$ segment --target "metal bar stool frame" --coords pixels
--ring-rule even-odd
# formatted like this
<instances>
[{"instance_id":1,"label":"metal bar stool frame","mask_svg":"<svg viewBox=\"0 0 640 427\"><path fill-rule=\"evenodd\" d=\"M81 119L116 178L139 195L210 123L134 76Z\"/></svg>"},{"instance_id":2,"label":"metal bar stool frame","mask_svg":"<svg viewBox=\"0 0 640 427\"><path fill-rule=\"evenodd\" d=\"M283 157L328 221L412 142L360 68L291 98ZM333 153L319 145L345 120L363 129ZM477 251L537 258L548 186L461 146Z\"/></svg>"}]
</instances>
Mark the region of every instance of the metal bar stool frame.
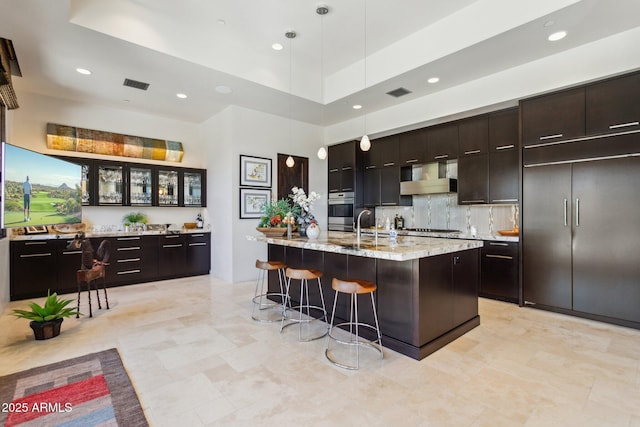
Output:
<instances>
[{"instance_id":1,"label":"metal bar stool frame","mask_svg":"<svg viewBox=\"0 0 640 427\"><path fill-rule=\"evenodd\" d=\"M333 364L344 369L355 370L359 369L360 346L367 346L379 351L382 359L384 359L384 355L374 296L377 286L373 283L361 280L342 280L334 278L332 282L332 287L335 291L334 302L325 353L326 358ZM330 343L332 340L340 344L356 347L356 361L355 366L339 362L330 356ZM371 297L375 326L365 323L359 322L358 313L358 300L357 295L366 293L369 293ZM338 293L350 294L350 317L349 322L342 322L334 325ZM335 327L339 328L342 326L349 326L349 341L344 341L332 334ZM377 340L372 341L360 338L359 331L360 327L368 328L376 332ZM348 292L344 290L345 287L350 288ZM354 311L355 313L355 322L354 319Z\"/></svg>"},{"instance_id":2,"label":"metal bar stool frame","mask_svg":"<svg viewBox=\"0 0 640 427\"><path fill-rule=\"evenodd\" d=\"M264 310L268 310L280 305L282 306L282 316L286 316L285 309L285 303L287 300L284 284L286 281L285 273L286 265L278 261L266 261L256 260L255 266L258 270L258 275L254 295L252 299L253 306L251 316L253 320L264 323L274 323L282 319L263 319L256 316L256 307L258 307L258 312ZM265 291L264 287L265 279L268 275L268 271L277 270L280 290L280 293L272 292ZM271 296L280 296L281 304L267 298Z\"/></svg>"},{"instance_id":3,"label":"metal bar stool frame","mask_svg":"<svg viewBox=\"0 0 640 427\"><path fill-rule=\"evenodd\" d=\"M105 265L99 264L94 266L90 269L83 269L77 270L77 283L78 287L77 306L77 311L79 312L81 299L82 283L87 283L87 290L89 310L89 317L92 317L91 286L92 282L95 290L98 303L98 309L102 309L98 287L95 282L97 279L102 278L102 283L107 311L109 308L108 297L106 287L106 278ZM75 316L79 319L79 313Z\"/></svg>"},{"instance_id":4,"label":"metal bar stool frame","mask_svg":"<svg viewBox=\"0 0 640 427\"><path fill-rule=\"evenodd\" d=\"M282 318L280 332L282 333L285 328L292 325L298 324L298 341L308 342L325 337L329 331L328 323L326 329L321 335L313 335L303 338L302 333L302 326L323 319L326 324L328 320L328 314L326 310L322 288L321 279L322 274L320 271L308 269L297 269L287 268L285 274L287 278L286 287L286 294L290 309L299 311L299 315L297 319L293 316ZM322 307L310 305L308 280L312 280L317 279L318 286ZM290 295L292 279L296 280L300 280L300 304L292 307ZM322 315L318 318L311 317L311 310L321 311ZM284 324L287 319L291 323ZM303 314L306 314L306 318L303 318Z\"/></svg>"}]
</instances>

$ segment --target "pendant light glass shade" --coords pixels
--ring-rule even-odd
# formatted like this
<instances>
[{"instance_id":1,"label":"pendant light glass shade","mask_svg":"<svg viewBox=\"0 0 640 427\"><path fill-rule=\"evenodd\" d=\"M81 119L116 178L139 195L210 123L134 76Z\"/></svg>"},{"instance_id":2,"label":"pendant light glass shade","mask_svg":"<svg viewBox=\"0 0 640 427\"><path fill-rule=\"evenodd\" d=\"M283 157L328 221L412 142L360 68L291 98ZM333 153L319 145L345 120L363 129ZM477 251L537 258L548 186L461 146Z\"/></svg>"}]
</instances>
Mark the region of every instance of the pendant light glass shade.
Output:
<instances>
[{"instance_id":1,"label":"pendant light glass shade","mask_svg":"<svg viewBox=\"0 0 640 427\"><path fill-rule=\"evenodd\" d=\"M289 155L285 162L288 167L290 168L294 166L295 164L295 162L292 156L290 155Z\"/></svg>"},{"instance_id":2,"label":"pendant light glass shade","mask_svg":"<svg viewBox=\"0 0 640 427\"><path fill-rule=\"evenodd\" d=\"M360 142L360 149L363 151L368 151L371 147L371 143L369 137L365 134L362 138Z\"/></svg>"},{"instance_id":3,"label":"pendant light glass shade","mask_svg":"<svg viewBox=\"0 0 640 427\"><path fill-rule=\"evenodd\" d=\"M327 151L325 147L323 146L318 150L317 155L320 160L325 160L327 156Z\"/></svg>"}]
</instances>

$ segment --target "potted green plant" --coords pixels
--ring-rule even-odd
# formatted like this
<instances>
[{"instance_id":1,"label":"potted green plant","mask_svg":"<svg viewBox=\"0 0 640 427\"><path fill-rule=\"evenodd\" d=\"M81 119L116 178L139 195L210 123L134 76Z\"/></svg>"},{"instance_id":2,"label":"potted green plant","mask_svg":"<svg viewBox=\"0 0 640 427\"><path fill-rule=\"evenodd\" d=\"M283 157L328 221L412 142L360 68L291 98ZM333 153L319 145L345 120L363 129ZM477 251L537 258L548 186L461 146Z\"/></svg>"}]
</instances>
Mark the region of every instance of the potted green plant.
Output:
<instances>
[{"instance_id":1,"label":"potted green plant","mask_svg":"<svg viewBox=\"0 0 640 427\"><path fill-rule=\"evenodd\" d=\"M123 220L123 224L126 226L133 224L146 224L148 220L146 216L146 215L141 212L131 212L124 215Z\"/></svg>"},{"instance_id":2,"label":"potted green plant","mask_svg":"<svg viewBox=\"0 0 640 427\"><path fill-rule=\"evenodd\" d=\"M296 206L291 206L288 200L282 198L281 200L273 201L264 206L263 211L257 230L267 235L284 235L287 231L287 222L285 218L292 217L294 218L298 216L300 212L300 208Z\"/></svg>"},{"instance_id":3,"label":"potted green plant","mask_svg":"<svg viewBox=\"0 0 640 427\"><path fill-rule=\"evenodd\" d=\"M36 340L42 340L52 338L59 335L62 322L64 318L74 315L81 315L75 308L67 307L74 299L60 299L56 293L51 294L49 289L47 297L43 307L33 301L29 305L31 309L30 311L18 309L13 310L13 315L18 318L22 318L30 320L30 327L32 328Z\"/></svg>"}]
</instances>

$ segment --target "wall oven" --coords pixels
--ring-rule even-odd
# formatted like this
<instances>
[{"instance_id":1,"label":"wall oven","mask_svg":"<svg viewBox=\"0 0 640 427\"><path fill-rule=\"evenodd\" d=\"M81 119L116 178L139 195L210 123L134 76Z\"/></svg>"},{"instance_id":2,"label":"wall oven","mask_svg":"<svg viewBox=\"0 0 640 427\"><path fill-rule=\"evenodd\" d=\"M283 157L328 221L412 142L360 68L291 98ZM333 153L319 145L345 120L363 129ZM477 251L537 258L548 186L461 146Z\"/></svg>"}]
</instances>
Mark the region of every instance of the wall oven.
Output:
<instances>
[{"instance_id":1,"label":"wall oven","mask_svg":"<svg viewBox=\"0 0 640 427\"><path fill-rule=\"evenodd\" d=\"M341 193L330 193L328 201L328 231L353 231L353 221L355 196L353 192L343 192Z\"/></svg>"}]
</instances>

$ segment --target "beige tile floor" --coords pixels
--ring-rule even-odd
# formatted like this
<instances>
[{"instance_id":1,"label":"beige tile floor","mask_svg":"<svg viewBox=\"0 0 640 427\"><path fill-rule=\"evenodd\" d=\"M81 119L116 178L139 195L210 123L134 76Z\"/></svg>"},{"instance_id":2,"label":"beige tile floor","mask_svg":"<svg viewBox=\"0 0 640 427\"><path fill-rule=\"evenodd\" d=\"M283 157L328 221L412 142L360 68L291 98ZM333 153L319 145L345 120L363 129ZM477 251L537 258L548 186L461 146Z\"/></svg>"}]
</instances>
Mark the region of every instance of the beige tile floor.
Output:
<instances>
[{"instance_id":1,"label":"beige tile floor","mask_svg":"<svg viewBox=\"0 0 640 427\"><path fill-rule=\"evenodd\" d=\"M256 323L250 317L253 282L231 284L209 276L191 278L109 289L111 311L99 310L93 318L65 319L61 337L36 343L26 321L12 318L9 309L26 306L26 301L12 303L0 318L0 371L2 375L112 347L119 350L151 425L160 426L238 425L243 426L336 425L355 426L640 426L640 331L599 323L480 298L481 325L420 362L386 349L384 360L365 357L360 371L347 371L330 365L324 357L324 340L307 343L295 342L294 331L280 335L278 325Z\"/></svg>"}]
</instances>

